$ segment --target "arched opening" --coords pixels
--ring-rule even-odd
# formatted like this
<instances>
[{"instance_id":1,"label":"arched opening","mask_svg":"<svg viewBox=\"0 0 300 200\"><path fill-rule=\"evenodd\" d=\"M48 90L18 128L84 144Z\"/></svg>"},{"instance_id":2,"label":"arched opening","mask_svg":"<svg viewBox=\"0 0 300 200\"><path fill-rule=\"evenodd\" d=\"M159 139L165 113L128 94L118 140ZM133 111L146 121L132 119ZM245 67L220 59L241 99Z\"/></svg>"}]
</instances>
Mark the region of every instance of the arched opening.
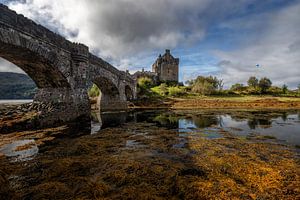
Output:
<instances>
[{"instance_id":1,"label":"arched opening","mask_svg":"<svg viewBox=\"0 0 300 200\"><path fill-rule=\"evenodd\" d=\"M21 69L8 61L4 59L0 58L0 100L12 101L13 100L20 103L25 102L29 102L24 100L26 100L33 99L37 91L37 87L34 81ZM23 100L25 101L20 101Z\"/></svg>"},{"instance_id":2,"label":"arched opening","mask_svg":"<svg viewBox=\"0 0 300 200\"><path fill-rule=\"evenodd\" d=\"M134 98L133 92L130 86L126 85L125 88L125 90L126 100L129 101L133 100Z\"/></svg>"},{"instance_id":3,"label":"arched opening","mask_svg":"<svg viewBox=\"0 0 300 200\"><path fill-rule=\"evenodd\" d=\"M96 106L98 110L102 111L106 111L121 110L125 108L125 104L124 103L121 99L119 90L116 85L113 81L106 77L105 77L100 76L93 80L93 85L89 91L89 95L93 95L94 96L92 101L95 103L95 98L98 94Z\"/></svg>"},{"instance_id":4,"label":"arched opening","mask_svg":"<svg viewBox=\"0 0 300 200\"><path fill-rule=\"evenodd\" d=\"M61 60L55 49L51 49L51 47L30 38L26 38L15 33L15 35L7 33L8 37L0 38L0 57L20 68L32 79L36 86L37 90L34 99L34 105L26 107L24 110L31 111L35 111L36 115L32 123L32 126L27 126L33 128L50 126L72 121L79 119L82 121L89 121L89 109L86 105L88 104L87 95L85 97L79 88L75 93L72 89L70 84L61 69L65 67L71 67L68 58Z\"/></svg>"},{"instance_id":5,"label":"arched opening","mask_svg":"<svg viewBox=\"0 0 300 200\"><path fill-rule=\"evenodd\" d=\"M49 61L36 53L23 48L11 45L0 43L0 57L12 63L22 69L35 83L38 88L69 88L70 86L67 80L62 73L58 70L57 66L54 66L49 63Z\"/></svg>"}]
</instances>

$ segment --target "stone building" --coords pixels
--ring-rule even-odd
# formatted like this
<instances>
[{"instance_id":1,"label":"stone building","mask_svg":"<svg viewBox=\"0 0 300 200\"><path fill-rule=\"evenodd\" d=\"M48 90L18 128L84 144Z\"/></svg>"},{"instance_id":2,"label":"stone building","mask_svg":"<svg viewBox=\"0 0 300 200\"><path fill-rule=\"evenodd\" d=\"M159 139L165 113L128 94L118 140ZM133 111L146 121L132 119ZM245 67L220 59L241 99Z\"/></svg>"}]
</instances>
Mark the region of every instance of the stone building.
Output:
<instances>
[{"instance_id":1,"label":"stone building","mask_svg":"<svg viewBox=\"0 0 300 200\"><path fill-rule=\"evenodd\" d=\"M158 77L159 81L173 81L178 83L179 64L179 58L175 58L171 55L170 50L169 51L168 48L163 56L159 55L159 56L155 62L152 66L152 72L156 73Z\"/></svg>"}]
</instances>

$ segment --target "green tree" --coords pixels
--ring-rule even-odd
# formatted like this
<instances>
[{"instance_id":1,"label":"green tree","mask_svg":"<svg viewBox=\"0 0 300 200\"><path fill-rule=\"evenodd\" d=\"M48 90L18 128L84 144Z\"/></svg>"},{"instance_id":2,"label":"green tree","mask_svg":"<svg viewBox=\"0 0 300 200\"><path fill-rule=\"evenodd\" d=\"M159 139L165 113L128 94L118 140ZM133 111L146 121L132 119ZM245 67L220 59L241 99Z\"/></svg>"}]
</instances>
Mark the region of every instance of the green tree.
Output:
<instances>
[{"instance_id":1,"label":"green tree","mask_svg":"<svg viewBox=\"0 0 300 200\"><path fill-rule=\"evenodd\" d=\"M217 77L209 76L210 77L199 76L194 80L192 80L193 85L192 86L192 91L198 93L205 95L207 95L211 94L216 91L216 90L221 88L223 85L222 80L217 79Z\"/></svg>"},{"instance_id":2,"label":"green tree","mask_svg":"<svg viewBox=\"0 0 300 200\"><path fill-rule=\"evenodd\" d=\"M300 92L300 84L298 84L298 92Z\"/></svg>"},{"instance_id":3,"label":"green tree","mask_svg":"<svg viewBox=\"0 0 300 200\"><path fill-rule=\"evenodd\" d=\"M172 86L168 88L168 92L170 96L179 96L185 94L185 90L184 89L177 86Z\"/></svg>"},{"instance_id":4,"label":"green tree","mask_svg":"<svg viewBox=\"0 0 300 200\"><path fill-rule=\"evenodd\" d=\"M237 84L232 85L230 89L230 90L235 91L242 91L244 89L244 85L239 83L235 83Z\"/></svg>"},{"instance_id":5,"label":"green tree","mask_svg":"<svg viewBox=\"0 0 300 200\"><path fill-rule=\"evenodd\" d=\"M283 94L286 94L288 90L288 86L285 84L282 86L282 90Z\"/></svg>"},{"instance_id":6,"label":"green tree","mask_svg":"<svg viewBox=\"0 0 300 200\"><path fill-rule=\"evenodd\" d=\"M254 88L258 87L259 82L257 78L253 76L249 78L247 82L249 84L247 85Z\"/></svg>"},{"instance_id":7,"label":"green tree","mask_svg":"<svg viewBox=\"0 0 300 200\"><path fill-rule=\"evenodd\" d=\"M152 79L151 79L147 77L142 77L138 79L138 87L144 89L148 89L152 87L153 86L153 82Z\"/></svg>"},{"instance_id":8,"label":"green tree","mask_svg":"<svg viewBox=\"0 0 300 200\"><path fill-rule=\"evenodd\" d=\"M266 77L262 78L261 78L259 82L259 87L261 91L261 93L266 93L266 92L272 85L272 84L271 80Z\"/></svg>"}]
</instances>

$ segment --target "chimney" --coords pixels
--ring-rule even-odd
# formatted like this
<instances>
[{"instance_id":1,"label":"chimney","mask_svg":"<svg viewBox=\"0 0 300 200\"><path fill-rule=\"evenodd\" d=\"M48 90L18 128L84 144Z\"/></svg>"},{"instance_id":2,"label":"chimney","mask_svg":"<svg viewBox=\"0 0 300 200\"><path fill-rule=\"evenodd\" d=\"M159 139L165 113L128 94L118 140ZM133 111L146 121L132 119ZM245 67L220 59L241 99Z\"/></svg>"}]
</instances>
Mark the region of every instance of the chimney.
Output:
<instances>
[{"instance_id":1,"label":"chimney","mask_svg":"<svg viewBox=\"0 0 300 200\"><path fill-rule=\"evenodd\" d=\"M166 49L166 54L170 54L170 50L168 49Z\"/></svg>"}]
</instances>

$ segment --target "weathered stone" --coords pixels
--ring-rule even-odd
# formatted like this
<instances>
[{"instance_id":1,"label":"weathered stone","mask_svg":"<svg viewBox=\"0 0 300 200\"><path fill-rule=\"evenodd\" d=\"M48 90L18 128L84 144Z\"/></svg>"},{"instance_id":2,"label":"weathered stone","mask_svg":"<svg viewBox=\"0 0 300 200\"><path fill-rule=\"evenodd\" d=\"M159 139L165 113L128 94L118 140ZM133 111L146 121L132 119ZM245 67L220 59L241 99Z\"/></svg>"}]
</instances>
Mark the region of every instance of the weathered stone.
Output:
<instances>
[{"instance_id":1,"label":"weathered stone","mask_svg":"<svg viewBox=\"0 0 300 200\"><path fill-rule=\"evenodd\" d=\"M171 81L178 82L179 64L179 58L175 58L171 55L170 50L167 49L164 55L163 56L159 55L159 56L155 62L152 66L152 71L157 74L158 77L160 81Z\"/></svg>"},{"instance_id":2,"label":"weathered stone","mask_svg":"<svg viewBox=\"0 0 300 200\"><path fill-rule=\"evenodd\" d=\"M79 118L88 120L90 116L90 105L87 91L90 85L94 82L100 89L103 94L99 98L99 105L101 110L120 109L125 109L127 104L127 100L136 98L136 82L129 73L122 72L103 60L90 53L88 47L82 44L73 43L54 33L42 26L9 9L0 3L0 56L18 66L28 74L34 81L39 89L34 99L34 103L25 109L34 109L42 113L39 117L40 123L48 126L60 122L67 122L75 120Z\"/></svg>"}]
</instances>

